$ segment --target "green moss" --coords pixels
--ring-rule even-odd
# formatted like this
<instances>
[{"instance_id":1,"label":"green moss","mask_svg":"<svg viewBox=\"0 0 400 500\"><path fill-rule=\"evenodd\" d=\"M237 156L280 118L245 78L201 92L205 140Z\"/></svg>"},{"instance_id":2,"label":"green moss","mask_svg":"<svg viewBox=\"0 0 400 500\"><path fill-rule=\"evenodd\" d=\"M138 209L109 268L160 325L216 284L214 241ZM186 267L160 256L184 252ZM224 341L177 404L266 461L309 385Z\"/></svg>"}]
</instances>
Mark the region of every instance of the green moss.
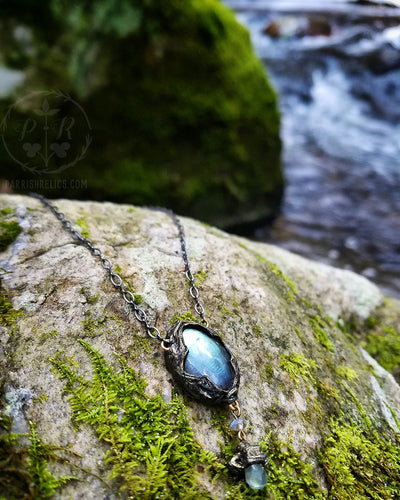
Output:
<instances>
[{"instance_id":1,"label":"green moss","mask_svg":"<svg viewBox=\"0 0 400 500\"><path fill-rule=\"evenodd\" d=\"M301 378L306 381L310 381L314 386L315 382L315 375L316 365L314 361L305 357L302 353L294 353L287 355L281 355L281 359L279 367L285 370L292 378L295 382L297 388Z\"/></svg>"},{"instance_id":2,"label":"green moss","mask_svg":"<svg viewBox=\"0 0 400 500\"><path fill-rule=\"evenodd\" d=\"M56 453L61 447L45 444L39 439L34 423L30 422L31 431L30 434L30 445L28 453L29 459L29 470L33 486L34 493L33 498L42 499L51 498L57 490L68 482L77 478L73 476L61 476L57 478L48 470L48 464L50 460L55 461L60 460Z\"/></svg>"},{"instance_id":3,"label":"green moss","mask_svg":"<svg viewBox=\"0 0 400 500\"><path fill-rule=\"evenodd\" d=\"M142 353L149 354L154 353L154 346L150 339L146 337L142 337L138 335L135 335L134 340L134 344L128 350L128 351L132 358L136 358L142 354Z\"/></svg>"},{"instance_id":4,"label":"green moss","mask_svg":"<svg viewBox=\"0 0 400 500\"><path fill-rule=\"evenodd\" d=\"M240 305L238 301L239 300L233 300L232 302L232 306L236 309L240 309Z\"/></svg>"},{"instance_id":5,"label":"green moss","mask_svg":"<svg viewBox=\"0 0 400 500\"><path fill-rule=\"evenodd\" d=\"M100 335L104 333L104 325L108 317L104 316L94 320L94 318L88 314L86 314L87 316L81 323L85 332L87 336L92 338Z\"/></svg>"},{"instance_id":6,"label":"green moss","mask_svg":"<svg viewBox=\"0 0 400 500\"><path fill-rule=\"evenodd\" d=\"M363 344L365 348L382 366L395 375L398 380L400 379L400 334L399 330L391 326L383 326L379 328L375 328L379 325L375 324L372 327L372 331L368 334L364 343Z\"/></svg>"},{"instance_id":7,"label":"green moss","mask_svg":"<svg viewBox=\"0 0 400 500\"><path fill-rule=\"evenodd\" d=\"M56 330L53 330L49 332L44 332L39 335L39 338L43 338L46 339L55 337L60 333Z\"/></svg>"},{"instance_id":8,"label":"green moss","mask_svg":"<svg viewBox=\"0 0 400 500\"><path fill-rule=\"evenodd\" d=\"M0 212L0 217L4 217L4 216L13 214L16 211L14 210L16 209L7 207L8 208L1 209Z\"/></svg>"},{"instance_id":9,"label":"green moss","mask_svg":"<svg viewBox=\"0 0 400 500\"><path fill-rule=\"evenodd\" d=\"M348 366L340 365L334 367L335 373L340 377L345 380L350 381L354 379L359 379L358 375L355 371L355 370Z\"/></svg>"},{"instance_id":10,"label":"green moss","mask_svg":"<svg viewBox=\"0 0 400 500\"><path fill-rule=\"evenodd\" d=\"M56 477L48 470L49 463L66 463L65 459L56 452L64 448L43 443L40 439L33 423L30 423L30 432L28 436L11 432L12 422L11 418L0 412L0 498L11 500L23 499L30 500L39 500L50 498L64 485L68 482L77 479L72 475ZM28 448L22 444L22 438L27 436L30 443Z\"/></svg>"},{"instance_id":11,"label":"green moss","mask_svg":"<svg viewBox=\"0 0 400 500\"><path fill-rule=\"evenodd\" d=\"M299 328L296 326L294 326L294 329L297 335L301 341L304 345L307 345L307 342L304 337L301 333Z\"/></svg>"},{"instance_id":12,"label":"green moss","mask_svg":"<svg viewBox=\"0 0 400 500\"><path fill-rule=\"evenodd\" d=\"M0 285L0 326L6 327L11 335L13 335L17 326L16 322L19 316L23 316L23 312L19 310L13 309L11 302L7 293Z\"/></svg>"},{"instance_id":13,"label":"green moss","mask_svg":"<svg viewBox=\"0 0 400 500\"><path fill-rule=\"evenodd\" d=\"M273 380L274 376L274 371L273 367L270 363L266 363L264 371L261 374L262 378L266 380L267 382L271 382Z\"/></svg>"},{"instance_id":14,"label":"green moss","mask_svg":"<svg viewBox=\"0 0 400 500\"><path fill-rule=\"evenodd\" d=\"M326 398L332 398L339 402L340 398L340 391L335 387L327 380L326 380L321 379L317 380L317 389L320 395L321 395Z\"/></svg>"},{"instance_id":15,"label":"green moss","mask_svg":"<svg viewBox=\"0 0 400 500\"><path fill-rule=\"evenodd\" d=\"M43 404L50 399L49 398L46 393L42 390L41 389L39 396L34 398L33 399L34 402L38 402L42 404Z\"/></svg>"},{"instance_id":16,"label":"green moss","mask_svg":"<svg viewBox=\"0 0 400 500\"><path fill-rule=\"evenodd\" d=\"M19 444L21 435L11 432L12 424L11 418L0 412L0 495L7 494L8 498L23 498L23 495L29 490L30 476L25 459L26 451Z\"/></svg>"},{"instance_id":17,"label":"green moss","mask_svg":"<svg viewBox=\"0 0 400 500\"><path fill-rule=\"evenodd\" d=\"M312 316L308 318L314 332L314 336L318 343L322 345L325 349L331 352L334 350L334 346L328 337L327 333L325 331L328 325L326 321L319 316Z\"/></svg>"},{"instance_id":18,"label":"green moss","mask_svg":"<svg viewBox=\"0 0 400 500\"><path fill-rule=\"evenodd\" d=\"M89 227L86 221L82 218L79 218L76 220L76 224L80 227L82 237L85 238L89 239L91 236L90 237Z\"/></svg>"},{"instance_id":19,"label":"green moss","mask_svg":"<svg viewBox=\"0 0 400 500\"><path fill-rule=\"evenodd\" d=\"M263 331L261 326L255 323L251 323L251 327L253 331L253 333L256 338L260 338L262 335Z\"/></svg>"},{"instance_id":20,"label":"green moss","mask_svg":"<svg viewBox=\"0 0 400 500\"><path fill-rule=\"evenodd\" d=\"M201 288L207 276L207 272L206 272L202 269L200 269L200 271L194 275L194 281L195 285L197 288Z\"/></svg>"},{"instance_id":21,"label":"green moss","mask_svg":"<svg viewBox=\"0 0 400 500\"><path fill-rule=\"evenodd\" d=\"M0 251L4 251L11 243L15 241L22 229L19 225L17 221L0 221Z\"/></svg>"},{"instance_id":22,"label":"green moss","mask_svg":"<svg viewBox=\"0 0 400 500\"><path fill-rule=\"evenodd\" d=\"M102 355L96 351L85 341L79 340L91 362L94 371L93 380L83 379L60 353L50 360L61 377L66 382L65 391L69 396L75 425L87 424L94 428L100 440L109 445L103 461L110 467L109 477L116 480L122 492L134 498L141 498L149 500L156 498L177 499L210 499L210 495L201 489L195 467L200 464L215 472L222 469L212 453L204 451L195 440L187 419L186 409L180 399L175 395L170 403L165 403L159 394L150 398L145 392L146 383L135 370L129 367L124 359L117 355L121 369L117 371L107 364Z\"/></svg>"},{"instance_id":23,"label":"green moss","mask_svg":"<svg viewBox=\"0 0 400 500\"><path fill-rule=\"evenodd\" d=\"M91 295L91 291L87 288L86 287L82 287L80 291L81 294L85 296L86 301L88 304L92 304L96 303L99 297L99 295Z\"/></svg>"},{"instance_id":24,"label":"green moss","mask_svg":"<svg viewBox=\"0 0 400 500\"><path fill-rule=\"evenodd\" d=\"M143 299L143 298L141 294L134 293L134 296L136 305L140 305L142 303Z\"/></svg>"},{"instance_id":25,"label":"green moss","mask_svg":"<svg viewBox=\"0 0 400 500\"><path fill-rule=\"evenodd\" d=\"M195 322L199 323L201 321L199 317L194 316L190 311L177 315L179 314L176 314L171 318L170 323L172 325L179 321Z\"/></svg>"},{"instance_id":26,"label":"green moss","mask_svg":"<svg viewBox=\"0 0 400 500\"><path fill-rule=\"evenodd\" d=\"M289 299L293 298L293 294L298 295L298 291L296 286L293 281L290 280L280 269L277 265L272 263L258 253L255 253L256 258L261 262L267 265L269 269L269 271L276 275L276 276L284 281L292 293L288 293Z\"/></svg>"},{"instance_id":27,"label":"green moss","mask_svg":"<svg viewBox=\"0 0 400 500\"><path fill-rule=\"evenodd\" d=\"M114 266L114 269L116 273L121 275L123 272L123 270L118 264Z\"/></svg>"},{"instance_id":28,"label":"green moss","mask_svg":"<svg viewBox=\"0 0 400 500\"><path fill-rule=\"evenodd\" d=\"M225 316L232 316L233 314L233 312L229 309L222 303L219 303L218 306L219 311Z\"/></svg>"},{"instance_id":29,"label":"green moss","mask_svg":"<svg viewBox=\"0 0 400 500\"><path fill-rule=\"evenodd\" d=\"M340 500L367 500L371 499L380 500L386 500L398 498L400 493L400 441L399 436L380 436L376 430L370 428L370 425L358 425L352 421L347 422L342 418L330 420L330 429L332 433L325 441L323 451L320 459L326 473L330 487L329 498L336 498Z\"/></svg>"}]
</instances>

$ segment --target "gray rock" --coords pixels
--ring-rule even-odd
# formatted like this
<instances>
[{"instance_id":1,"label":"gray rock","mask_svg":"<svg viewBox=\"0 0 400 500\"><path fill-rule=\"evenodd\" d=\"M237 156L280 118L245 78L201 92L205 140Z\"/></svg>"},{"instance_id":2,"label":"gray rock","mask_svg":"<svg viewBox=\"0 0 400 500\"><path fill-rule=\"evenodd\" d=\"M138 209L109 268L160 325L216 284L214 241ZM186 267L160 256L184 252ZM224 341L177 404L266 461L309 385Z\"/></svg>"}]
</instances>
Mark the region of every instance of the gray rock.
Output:
<instances>
[{"instance_id":1,"label":"gray rock","mask_svg":"<svg viewBox=\"0 0 400 500\"><path fill-rule=\"evenodd\" d=\"M394 378L357 346L347 333L346 325L351 321L360 325L379 307L385 307L383 296L376 286L361 276L310 261L275 247L234 236L187 218L182 218L192 271L199 283L200 295L210 326L221 333L225 342L236 355L241 372L240 398L249 441L256 443L265 439L270 431L278 442L290 441L299 461L312 464L316 491L324 498L328 489L340 486L328 462L326 439L332 435L331 420L345 418L362 428L366 414L381 435L395 434L400 413L400 388ZM16 241L0 254L3 294L8 294L14 309L21 311L13 323L3 321L1 332L3 388L7 414L14 418L14 430L26 432L29 421L36 423L38 435L43 442L71 448L77 455L69 459L81 468L67 471L81 478L57 489L54 498L117 498L123 478L109 479L110 465L102 461L111 444L100 439L91 425L75 426L70 402L63 391L66 385L49 360L62 350L82 377L92 379L94 372L87 353L76 339L83 339L100 352L111 366L117 367L116 354L141 373L148 383L146 390L149 398L159 394L168 405L172 397L171 375L165 369L159 344L145 340L145 334L125 302L111 284L99 262L87 249L74 241L48 209L30 197L1 195L0 209L13 208L22 230ZM172 316L194 311L185 279L176 228L166 214L137 207L104 203L59 200L55 203L66 216L90 233L90 237L143 299L141 305L162 334L170 327ZM216 422L219 418L229 426L231 413L225 409L210 409L185 397L184 402L195 438L224 464L220 447L229 437ZM239 486L223 475L212 483L207 472L199 469L199 482L215 498L248 498L236 496ZM270 471L269 498L279 498L277 491L283 491L274 472ZM66 463L51 466L55 476L65 473ZM124 409L115 412L118 423L124 419Z\"/></svg>"}]
</instances>

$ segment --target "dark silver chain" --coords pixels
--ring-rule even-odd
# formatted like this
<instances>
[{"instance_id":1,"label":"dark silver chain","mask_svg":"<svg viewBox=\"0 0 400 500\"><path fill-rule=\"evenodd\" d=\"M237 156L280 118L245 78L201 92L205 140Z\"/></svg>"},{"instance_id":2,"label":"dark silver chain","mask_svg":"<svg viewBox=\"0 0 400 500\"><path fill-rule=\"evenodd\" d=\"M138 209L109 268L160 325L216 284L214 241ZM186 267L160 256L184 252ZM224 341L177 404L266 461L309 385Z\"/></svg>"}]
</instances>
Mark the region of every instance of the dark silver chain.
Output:
<instances>
[{"instance_id":1,"label":"dark silver chain","mask_svg":"<svg viewBox=\"0 0 400 500\"><path fill-rule=\"evenodd\" d=\"M167 214L171 217L178 229L180 242L181 252L185 267L185 274L190 286L189 290L190 296L194 299L195 303L194 307L196 312L199 316L204 324L208 324L204 316L205 311L203 306L199 300L199 289L196 287L193 274L192 273L189 264L186 247L185 235L183 226L180 220L175 213L171 210L166 208L160 207L146 207L154 210L163 212Z\"/></svg>"},{"instance_id":2,"label":"dark silver chain","mask_svg":"<svg viewBox=\"0 0 400 500\"><path fill-rule=\"evenodd\" d=\"M123 280L119 274L114 271L110 260L104 256L100 249L94 246L92 242L87 238L83 237L79 231L73 228L72 222L66 218L64 214L60 211L43 196L36 193L29 194L40 201L51 210L51 211L62 224L63 228L69 232L74 240L78 241L87 248L93 255L99 259L102 266L109 275L112 285L119 290L125 302L129 304L132 308L136 319L144 326L148 335L153 338L163 343L167 342L154 325L150 325L146 312L136 304L134 294L123 286ZM185 266L185 273L190 285L189 292L195 303L195 310L200 317L203 323L207 323L204 317L204 308L199 301L199 291L194 282L194 278L190 268L187 255L185 239L183 226L174 212L168 209L155 207L150 207L151 209L161 211L167 214L172 218L178 229L182 255Z\"/></svg>"}]
</instances>

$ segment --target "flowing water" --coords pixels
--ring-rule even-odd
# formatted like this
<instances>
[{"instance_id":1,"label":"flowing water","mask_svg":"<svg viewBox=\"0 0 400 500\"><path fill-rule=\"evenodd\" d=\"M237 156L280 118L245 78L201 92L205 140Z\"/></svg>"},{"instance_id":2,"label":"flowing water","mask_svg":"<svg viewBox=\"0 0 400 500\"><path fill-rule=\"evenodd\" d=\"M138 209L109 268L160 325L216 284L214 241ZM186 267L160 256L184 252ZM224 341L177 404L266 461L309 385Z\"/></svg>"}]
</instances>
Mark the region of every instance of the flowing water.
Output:
<instances>
[{"instance_id":1,"label":"flowing water","mask_svg":"<svg viewBox=\"0 0 400 500\"><path fill-rule=\"evenodd\" d=\"M282 116L283 162L287 185L281 212L272 229L261 229L256 236L311 258L359 272L376 282L389 295L400 297L400 9L386 6L354 6L340 2L317 2L257 1L245 0L231 5L236 9L238 19L249 28L256 52L265 63L279 94Z\"/></svg>"}]
</instances>

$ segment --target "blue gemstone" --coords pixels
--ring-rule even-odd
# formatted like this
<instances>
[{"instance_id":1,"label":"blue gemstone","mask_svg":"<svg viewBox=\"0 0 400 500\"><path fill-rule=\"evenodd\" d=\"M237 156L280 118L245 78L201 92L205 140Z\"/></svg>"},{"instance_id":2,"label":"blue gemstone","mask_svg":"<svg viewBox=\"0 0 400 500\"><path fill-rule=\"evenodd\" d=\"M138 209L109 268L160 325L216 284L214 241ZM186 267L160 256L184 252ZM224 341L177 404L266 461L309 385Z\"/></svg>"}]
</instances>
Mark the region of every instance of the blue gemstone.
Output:
<instances>
[{"instance_id":1,"label":"blue gemstone","mask_svg":"<svg viewBox=\"0 0 400 500\"><path fill-rule=\"evenodd\" d=\"M235 374L230 361L231 357L222 343L203 332L194 328L188 328L183 330L183 340L189 351L185 360L184 369L186 373L199 377L206 376L218 387L225 389L231 388L235 378Z\"/></svg>"},{"instance_id":2,"label":"blue gemstone","mask_svg":"<svg viewBox=\"0 0 400 500\"><path fill-rule=\"evenodd\" d=\"M260 490L264 488L267 483L267 476L263 464L259 464L255 464L248 466L245 470L245 480L249 487L256 490Z\"/></svg>"}]
</instances>

